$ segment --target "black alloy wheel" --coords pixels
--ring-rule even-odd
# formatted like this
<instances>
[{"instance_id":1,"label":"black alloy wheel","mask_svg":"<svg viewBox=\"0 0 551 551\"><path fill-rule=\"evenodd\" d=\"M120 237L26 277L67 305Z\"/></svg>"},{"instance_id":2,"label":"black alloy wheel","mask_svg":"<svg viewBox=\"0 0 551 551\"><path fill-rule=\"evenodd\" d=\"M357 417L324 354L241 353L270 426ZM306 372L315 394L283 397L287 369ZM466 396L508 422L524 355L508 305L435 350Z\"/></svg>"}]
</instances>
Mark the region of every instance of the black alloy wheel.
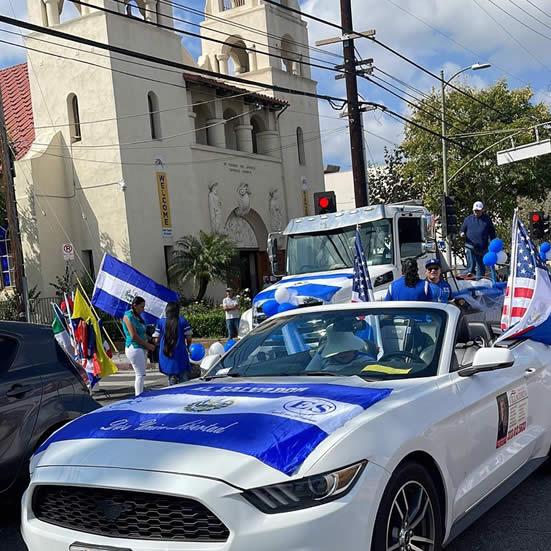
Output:
<instances>
[{"instance_id":1,"label":"black alloy wheel","mask_svg":"<svg viewBox=\"0 0 551 551\"><path fill-rule=\"evenodd\" d=\"M400 466L393 475L383 495L378 511L376 519L371 551L441 551L442 547L443 529L442 509L435 485L426 469L418 463L412 462Z\"/></svg>"}]
</instances>

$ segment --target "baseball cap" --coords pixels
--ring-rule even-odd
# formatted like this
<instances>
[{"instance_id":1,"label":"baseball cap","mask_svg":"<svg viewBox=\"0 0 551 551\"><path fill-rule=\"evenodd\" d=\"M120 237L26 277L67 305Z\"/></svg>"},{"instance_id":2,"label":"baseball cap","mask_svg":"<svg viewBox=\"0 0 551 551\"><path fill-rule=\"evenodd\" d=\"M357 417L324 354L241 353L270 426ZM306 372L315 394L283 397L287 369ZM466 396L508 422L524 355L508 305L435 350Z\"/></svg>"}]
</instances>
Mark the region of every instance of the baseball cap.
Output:
<instances>
[{"instance_id":1,"label":"baseball cap","mask_svg":"<svg viewBox=\"0 0 551 551\"><path fill-rule=\"evenodd\" d=\"M473 205L473 211L476 210L483 210L484 208L484 206L482 202L480 201L475 201Z\"/></svg>"},{"instance_id":2,"label":"baseball cap","mask_svg":"<svg viewBox=\"0 0 551 551\"><path fill-rule=\"evenodd\" d=\"M441 263L439 259L437 258L431 258L426 261L425 266L426 267L433 265L441 266Z\"/></svg>"},{"instance_id":3,"label":"baseball cap","mask_svg":"<svg viewBox=\"0 0 551 551\"><path fill-rule=\"evenodd\" d=\"M232 291L234 290L230 287L228 287L224 290L227 291L225 292Z\"/></svg>"}]
</instances>

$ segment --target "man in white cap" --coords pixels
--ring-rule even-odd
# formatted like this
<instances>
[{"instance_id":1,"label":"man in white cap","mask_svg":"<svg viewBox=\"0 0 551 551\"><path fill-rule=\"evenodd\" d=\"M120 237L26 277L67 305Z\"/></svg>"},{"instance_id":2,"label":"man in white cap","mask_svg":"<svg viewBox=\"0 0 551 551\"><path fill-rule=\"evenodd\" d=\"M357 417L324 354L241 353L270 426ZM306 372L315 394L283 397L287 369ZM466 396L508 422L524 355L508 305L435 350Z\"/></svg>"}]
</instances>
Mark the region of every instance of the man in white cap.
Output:
<instances>
[{"instance_id":1,"label":"man in white cap","mask_svg":"<svg viewBox=\"0 0 551 551\"><path fill-rule=\"evenodd\" d=\"M469 215L464 221L460 230L460 235L465 238L465 245L467 261L467 275L470 276L474 275L476 269L476 279L478 280L485 275L485 267L483 261L483 256L487 253L489 241L495 239L496 235L495 229L491 219L484 212L484 205L480 200L473 203L473 214Z\"/></svg>"}]
</instances>

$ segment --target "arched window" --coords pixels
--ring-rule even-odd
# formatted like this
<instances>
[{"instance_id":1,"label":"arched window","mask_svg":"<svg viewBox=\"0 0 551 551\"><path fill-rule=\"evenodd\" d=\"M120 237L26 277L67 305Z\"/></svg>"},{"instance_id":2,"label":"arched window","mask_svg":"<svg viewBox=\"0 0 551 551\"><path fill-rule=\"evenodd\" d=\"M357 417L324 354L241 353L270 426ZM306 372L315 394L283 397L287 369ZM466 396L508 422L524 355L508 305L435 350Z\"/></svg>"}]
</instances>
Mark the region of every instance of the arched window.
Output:
<instances>
[{"instance_id":1,"label":"arched window","mask_svg":"<svg viewBox=\"0 0 551 551\"><path fill-rule=\"evenodd\" d=\"M305 158L304 141L303 136L303 132L301 128L302 127L297 127L296 133L297 143L297 148L298 160L300 165L306 165Z\"/></svg>"},{"instance_id":2,"label":"arched window","mask_svg":"<svg viewBox=\"0 0 551 551\"><path fill-rule=\"evenodd\" d=\"M239 124L236 112L231 109L226 109L223 114L223 116L226 121L224 127L225 133L226 149L238 150L236 127Z\"/></svg>"},{"instance_id":3,"label":"arched window","mask_svg":"<svg viewBox=\"0 0 551 551\"><path fill-rule=\"evenodd\" d=\"M148 108L150 125L151 137L154 141L162 138L161 130L159 104L156 94L152 92L148 92Z\"/></svg>"},{"instance_id":4,"label":"arched window","mask_svg":"<svg viewBox=\"0 0 551 551\"><path fill-rule=\"evenodd\" d=\"M266 130L266 126L263 118L258 114L256 114L251 117L252 135L252 139L253 153L258 153L262 154L267 153L261 149L263 148L262 142L259 138L258 134Z\"/></svg>"},{"instance_id":5,"label":"arched window","mask_svg":"<svg viewBox=\"0 0 551 551\"><path fill-rule=\"evenodd\" d=\"M296 50L295 40L289 35L287 34L282 37L281 42L280 53L283 59L281 60L285 71L290 73L300 75L300 65L298 62L300 57Z\"/></svg>"},{"instance_id":6,"label":"arched window","mask_svg":"<svg viewBox=\"0 0 551 551\"><path fill-rule=\"evenodd\" d=\"M72 143L82 140L78 99L75 94L69 94L67 101L68 114L70 126L70 137Z\"/></svg>"},{"instance_id":7,"label":"arched window","mask_svg":"<svg viewBox=\"0 0 551 551\"><path fill-rule=\"evenodd\" d=\"M230 36L226 41L222 51L223 55L228 56L227 65L227 74L230 75L246 73L250 71L249 51L246 49L246 45L242 38L238 36Z\"/></svg>"},{"instance_id":8,"label":"arched window","mask_svg":"<svg viewBox=\"0 0 551 551\"><path fill-rule=\"evenodd\" d=\"M194 108L195 118L195 123L196 143L204 145L214 145L213 142L212 130L208 126L208 121L213 118L210 113L208 107L204 104Z\"/></svg>"}]
</instances>

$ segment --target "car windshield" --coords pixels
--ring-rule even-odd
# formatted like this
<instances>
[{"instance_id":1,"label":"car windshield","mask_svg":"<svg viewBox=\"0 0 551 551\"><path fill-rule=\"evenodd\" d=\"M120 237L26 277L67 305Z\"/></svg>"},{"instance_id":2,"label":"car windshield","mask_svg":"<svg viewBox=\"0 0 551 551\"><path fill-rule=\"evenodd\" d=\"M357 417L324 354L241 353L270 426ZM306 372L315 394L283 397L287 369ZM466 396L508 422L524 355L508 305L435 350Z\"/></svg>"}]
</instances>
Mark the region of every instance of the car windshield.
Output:
<instances>
[{"instance_id":1,"label":"car windshield","mask_svg":"<svg viewBox=\"0 0 551 551\"><path fill-rule=\"evenodd\" d=\"M444 310L421 308L385 308L365 310L360 308L335 311L321 311L306 313L297 312L292 315L266 321L246 336L208 373L206 377L341 375L357 375L372 380L395 379L432 376L436 376L447 316Z\"/></svg>"},{"instance_id":2,"label":"car windshield","mask_svg":"<svg viewBox=\"0 0 551 551\"><path fill-rule=\"evenodd\" d=\"M314 272L334 270L353 267L354 259L355 226L319 233L289 235L287 245L287 274L292 275ZM360 232L366 258L367 264L372 265L393 264L392 224L390 219L383 219L361 225Z\"/></svg>"}]
</instances>

